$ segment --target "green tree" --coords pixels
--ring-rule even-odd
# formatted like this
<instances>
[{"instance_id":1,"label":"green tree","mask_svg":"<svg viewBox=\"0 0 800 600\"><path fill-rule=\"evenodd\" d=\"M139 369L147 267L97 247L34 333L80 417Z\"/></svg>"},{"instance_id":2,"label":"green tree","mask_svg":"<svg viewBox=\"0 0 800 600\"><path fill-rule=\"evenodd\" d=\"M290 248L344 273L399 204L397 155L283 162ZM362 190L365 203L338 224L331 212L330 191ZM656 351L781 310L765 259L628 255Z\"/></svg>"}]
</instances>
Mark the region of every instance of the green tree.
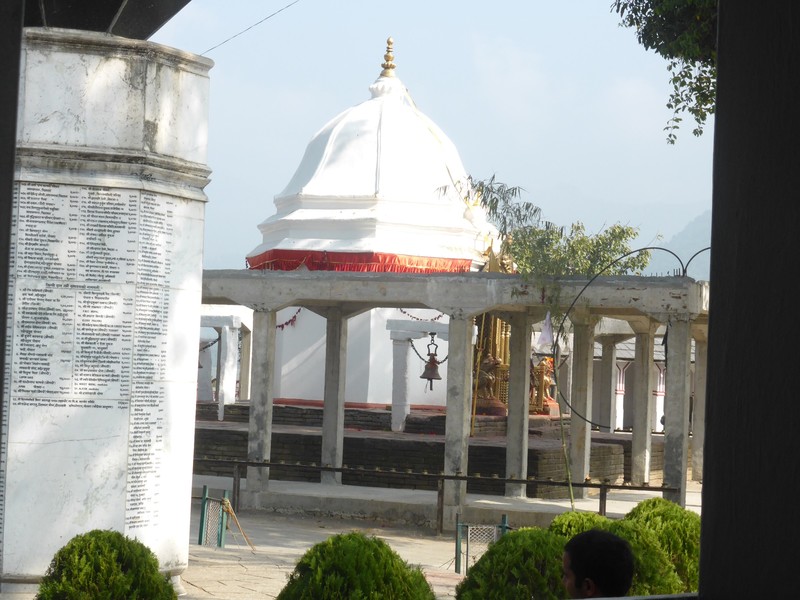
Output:
<instances>
[{"instance_id":1,"label":"green tree","mask_svg":"<svg viewBox=\"0 0 800 600\"><path fill-rule=\"evenodd\" d=\"M631 252L630 242L639 233L635 227L615 224L594 235L587 234L584 226L580 221L571 225L568 232L549 223L542 227L527 227L515 230L511 235L509 248L520 273L541 277L549 275L565 276L601 274L605 275L640 274L649 262L649 251L623 256Z\"/></svg>"},{"instance_id":2,"label":"green tree","mask_svg":"<svg viewBox=\"0 0 800 600\"><path fill-rule=\"evenodd\" d=\"M717 18L717 0L613 0L611 7L620 17L622 26L635 28L639 43L649 50L653 50L668 61L668 70L673 88L667 105L674 113L665 128L668 143L675 144L676 134L682 120L682 114L687 112L695 119L694 136L701 136L707 118L715 112L717 55L716 42Z\"/></svg>"},{"instance_id":3,"label":"green tree","mask_svg":"<svg viewBox=\"0 0 800 600\"><path fill-rule=\"evenodd\" d=\"M594 235L588 234L582 222L574 222L568 230L541 219L541 210L530 202L520 200L523 189L498 182L494 176L484 180L470 180L471 187L486 212L487 218L498 230L501 242L501 254L507 254L516 265L516 271L523 275L538 280L549 277L640 274L649 262L651 254L647 251L632 254L631 242L638 235L638 228L615 224Z\"/></svg>"}]
</instances>

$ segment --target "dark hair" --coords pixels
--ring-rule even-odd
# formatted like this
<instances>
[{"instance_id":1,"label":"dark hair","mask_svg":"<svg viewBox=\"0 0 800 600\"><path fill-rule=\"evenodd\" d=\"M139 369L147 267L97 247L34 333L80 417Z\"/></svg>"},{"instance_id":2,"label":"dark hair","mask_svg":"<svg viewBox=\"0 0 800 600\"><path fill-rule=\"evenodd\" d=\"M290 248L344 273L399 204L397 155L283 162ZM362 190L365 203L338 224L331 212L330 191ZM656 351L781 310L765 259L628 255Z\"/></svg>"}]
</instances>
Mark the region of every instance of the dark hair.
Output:
<instances>
[{"instance_id":1,"label":"dark hair","mask_svg":"<svg viewBox=\"0 0 800 600\"><path fill-rule=\"evenodd\" d=\"M564 550L569 556L571 569L578 584L587 578L593 581L603 596L613 597L626 595L631 586L634 567L633 554L627 541L607 531L596 529L592 529L576 535L566 543Z\"/></svg>"}]
</instances>

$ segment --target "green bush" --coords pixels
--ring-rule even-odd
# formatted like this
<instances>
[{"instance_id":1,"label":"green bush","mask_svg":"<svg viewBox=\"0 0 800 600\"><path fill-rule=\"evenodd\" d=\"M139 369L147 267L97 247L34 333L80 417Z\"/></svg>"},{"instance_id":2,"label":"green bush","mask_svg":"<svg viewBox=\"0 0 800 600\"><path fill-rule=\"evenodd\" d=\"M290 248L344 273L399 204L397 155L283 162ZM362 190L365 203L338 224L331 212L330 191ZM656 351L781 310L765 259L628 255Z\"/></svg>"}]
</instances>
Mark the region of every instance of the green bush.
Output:
<instances>
[{"instance_id":1,"label":"green bush","mask_svg":"<svg viewBox=\"0 0 800 600\"><path fill-rule=\"evenodd\" d=\"M609 531L628 541L634 556L634 575L630 595L646 595L669 594L683 591L683 587L667 552L663 549L656 533L650 530L646 523L637 523L633 521L615 520L593 513L573 512L560 513L551 523L549 527L550 531L562 535L568 539L579 533L595 528Z\"/></svg>"},{"instance_id":2,"label":"green bush","mask_svg":"<svg viewBox=\"0 0 800 600\"><path fill-rule=\"evenodd\" d=\"M356 532L333 536L309 549L299 560L289 578L288 582L278 595L278 600L318 600L337 599L360 600L374 599L401 600L409 599L432 600L436 597L419 567L411 566L403 560L382 540Z\"/></svg>"},{"instance_id":3,"label":"green bush","mask_svg":"<svg viewBox=\"0 0 800 600\"><path fill-rule=\"evenodd\" d=\"M174 600L177 596L168 578L159 572L158 559L147 546L116 531L104 530L95 530L74 537L56 553L39 587L36 600Z\"/></svg>"},{"instance_id":4,"label":"green bush","mask_svg":"<svg viewBox=\"0 0 800 600\"><path fill-rule=\"evenodd\" d=\"M669 557L683 583L683 592L695 592L699 588L700 515L660 497L655 497L641 502L626 515L624 519L643 523L656 534L662 547Z\"/></svg>"},{"instance_id":5,"label":"green bush","mask_svg":"<svg viewBox=\"0 0 800 600\"><path fill-rule=\"evenodd\" d=\"M568 539L570 539L577 534L595 528L602 529L606 529L611 520L607 517L595 513L585 512L568 511L556 516L550 524L548 528L551 532L558 534Z\"/></svg>"},{"instance_id":6,"label":"green bush","mask_svg":"<svg viewBox=\"0 0 800 600\"><path fill-rule=\"evenodd\" d=\"M523 528L507 533L492 544L479 560L469 568L466 576L456 587L456 598L460 600L529 600L534 597L538 600L555 600L566 597L562 581L562 556L566 539L545 529L537 528Z\"/></svg>"},{"instance_id":7,"label":"green bush","mask_svg":"<svg viewBox=\"0 0 800 600\"><path fill-rule=\"evenodd\" d=\"M662 548L655 533L644 525L633 521L628 521L624 520L611 520L605 529L626 540L630 544L634 559L634 573L633 580L629 595L639 596L675 594L681 592L683 588L682 583L676 572L667 554Z\"/></svg>"}]
</instances>

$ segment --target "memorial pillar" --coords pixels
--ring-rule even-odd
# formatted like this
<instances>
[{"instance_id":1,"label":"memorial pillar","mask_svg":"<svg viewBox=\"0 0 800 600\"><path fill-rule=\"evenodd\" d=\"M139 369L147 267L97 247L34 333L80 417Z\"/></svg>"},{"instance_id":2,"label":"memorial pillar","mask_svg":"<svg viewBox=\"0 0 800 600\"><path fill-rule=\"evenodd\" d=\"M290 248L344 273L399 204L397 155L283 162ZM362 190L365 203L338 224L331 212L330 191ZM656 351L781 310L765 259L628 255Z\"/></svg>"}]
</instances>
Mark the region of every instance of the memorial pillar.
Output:
<instances>
[{"instance_id":1,"label":"memorial pillar","mask_svg":"<svg viewBox=\"0 0 800 600\"><path fill-rule=\"evenodd\" d=\"M153 551L163 569L176 576L187 567L200 319L203 225L209 169L206 165L208 76L213 61L160 45L91 32L60 29L26 29L22 52L17 135L17 157L11 226L8 289L9 330L3 386L3 433L0 454L1 591L38 581L57 550L76 535L92 529L112 529L138 539Z\"/></svg>"}]
</instances>

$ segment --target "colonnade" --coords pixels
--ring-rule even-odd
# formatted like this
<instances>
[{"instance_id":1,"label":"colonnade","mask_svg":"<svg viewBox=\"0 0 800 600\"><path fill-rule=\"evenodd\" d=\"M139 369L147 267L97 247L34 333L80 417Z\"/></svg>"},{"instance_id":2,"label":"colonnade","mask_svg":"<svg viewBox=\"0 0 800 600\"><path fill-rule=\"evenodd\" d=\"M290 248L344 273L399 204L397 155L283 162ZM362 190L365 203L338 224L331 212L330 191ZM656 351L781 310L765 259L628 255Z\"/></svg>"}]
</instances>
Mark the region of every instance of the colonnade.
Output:
<instances>
[{"instance_id":1,"label":"colonnade","mask_svg":"<svg viewBox=\"0 0 800 600\"><path fill-rule=\"evenodd\" d=\"M539 298L530 285L513 276L488 274L426 276L385 273L307 273L207 271L204 276L204 302L241 304L254 309L248 461L269 461L272 430L272 382L275 360L275 327L277 310L289 305L306 307L327 319L326 355L321 465L342 467L344 435L344 377L346 361L347 320L351 317L376 306L430 307L449 315L444 465L442 471L447 475L466 474L471 421L473 320L476 315L492 310L511 325L506 470L508 479L527 476L530 326L544 317L546 307L528 304L530 297ZM599 278L584 292L579 282L559 281L565 299L582 292L583 301L568 314L573 328L572 369L570 396L573 414L591 416L595 327L602 315L628 321L635 333L636 403L634 409L632 483L642 484L649 480L651 452L651 368L655 332L660 323L666 325L668 338L665 419L664 485L678 489L668 497L685 505L689 427L691 339L696 330L697 369L705 366L703 332L707 326L708 284L685 278ZM569 461L572 479L580 482L590 475L591 427L587 421L573 416L570 429ZM444 526L452 526L465 501L466 481L446 481L444 492ZM268 490L269 476L267 468L249 468L243 504L259 508L262 493ZM340 472L323 472L321 484L340 485ZM524 496L524 484L508 484L505 491L508 496ZM575 488L576 498L584 494L584 488ZM702 462L702 452L695 451L695 459ZM696 395L696 407L704 404ZM702 428L696 419L695 431Z\"/></svg>"}]
</instances>

